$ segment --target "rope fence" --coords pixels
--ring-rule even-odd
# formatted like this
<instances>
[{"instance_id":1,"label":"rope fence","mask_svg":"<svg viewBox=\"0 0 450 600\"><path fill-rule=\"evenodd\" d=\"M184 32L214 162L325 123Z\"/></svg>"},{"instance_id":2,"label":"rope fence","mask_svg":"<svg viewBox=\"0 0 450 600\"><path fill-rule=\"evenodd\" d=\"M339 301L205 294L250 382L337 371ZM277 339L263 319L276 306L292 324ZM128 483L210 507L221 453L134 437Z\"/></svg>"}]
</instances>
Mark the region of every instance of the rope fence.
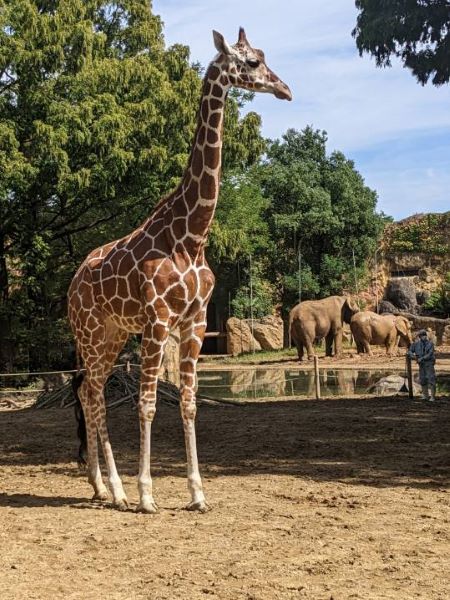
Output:
<instances>
[{"instance_id":1,"label":"rope fence","mask_svg":"<svg viewBox=\"0 0 450 600\"><path fill-rule=\"evenodd\" d=\"M0 373L0 377L10 377L33 376L37 376L59 374L66 374L82 372L86 370L83 368L77 369L67 370L30 372ZM123 363L114 365L111 369L115 369L121 367L140 367L140 364L132 363L126 362L128 363Z\"/></svg>"}]
</instances>

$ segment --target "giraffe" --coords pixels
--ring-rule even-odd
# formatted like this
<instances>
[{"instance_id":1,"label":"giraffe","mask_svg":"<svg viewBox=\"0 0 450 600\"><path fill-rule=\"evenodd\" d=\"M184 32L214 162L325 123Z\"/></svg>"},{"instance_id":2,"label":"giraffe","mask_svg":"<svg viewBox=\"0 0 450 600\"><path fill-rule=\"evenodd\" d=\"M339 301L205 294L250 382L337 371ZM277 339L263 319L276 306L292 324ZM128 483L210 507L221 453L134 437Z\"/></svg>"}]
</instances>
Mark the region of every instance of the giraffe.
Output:
<instances>
[{"instance_id":1,"label":"giraffe","mask_svg":"<svg viewBox=\"0 0 450 600\"><path fill-rule=\"evenodd\" d=\"M98 437L101 442L113 504L118 510L127 510L128 502L115 463L108 433L103 389L117 356L131 333L141 333L141 378L138 410L140 429L140 451L138 480L139 502L137 510L146 513L156 513L150 466L151 428L156 408L157 379L169 332L176 327L180 329L180 404L187 458L187 481L191 499L186 509L204 512L208 508L202 486L197 457L195 425L196 407L196 367L206 328L206 309L214 284L214 276L205 259L204 250L209 228L214 215L219 189L224 109L228 91L233 86L255 91L273 93L277 98L291 100L291 91L266 65L263 52L249 45L244 29L240 28L237 44L229 45L220 33L212 31L217 54L207 69L204 78L196 131L187 167L178 187L158 204L145 222L125 237L91 251L76 273L68 290L68 313L78 352L84 362L85 374L78 390L86 424L88 465L88 480L94 490L93 500L105 501L109 495L99 468Z\"/></svg>"}]
</instances>

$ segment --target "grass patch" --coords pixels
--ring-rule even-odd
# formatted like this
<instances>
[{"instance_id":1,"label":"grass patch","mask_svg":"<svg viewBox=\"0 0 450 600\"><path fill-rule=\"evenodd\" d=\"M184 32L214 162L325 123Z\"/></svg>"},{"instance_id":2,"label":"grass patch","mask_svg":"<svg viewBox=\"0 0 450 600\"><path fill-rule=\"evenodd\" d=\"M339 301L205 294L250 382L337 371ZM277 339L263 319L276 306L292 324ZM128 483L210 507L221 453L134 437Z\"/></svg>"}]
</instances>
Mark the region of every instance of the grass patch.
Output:
<instances>
[{"instance_id":1,"label":"grass patch","mask_svg":"<svg viewBox=\"0 0 450 600\"><path fill-rule=\"evenodd\" d=\"M253 353L245 353L232 357L222 357L220 361L223 364L258 364L266 362L280 362L290 360L295 360L297 357L297 351L294 347L289 349L273 350L269 351L265 350L256 351ZM217 361L213 355L202 356L202 362L213 362ZM316 348L317 353L321 354L322 352L320 348Z\"/></svg>"}]
</instances>

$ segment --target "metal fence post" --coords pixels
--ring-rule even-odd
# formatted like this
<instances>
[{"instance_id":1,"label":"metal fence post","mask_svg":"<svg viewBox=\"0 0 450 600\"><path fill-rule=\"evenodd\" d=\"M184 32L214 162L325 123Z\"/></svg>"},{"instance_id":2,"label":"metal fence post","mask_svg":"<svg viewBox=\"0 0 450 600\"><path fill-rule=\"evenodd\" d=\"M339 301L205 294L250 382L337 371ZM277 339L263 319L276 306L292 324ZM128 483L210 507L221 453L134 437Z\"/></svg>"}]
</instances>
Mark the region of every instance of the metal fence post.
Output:
<instances>
[{"instance_id":1,"label":"metal fence post","mask_svg":"<svg viewBox=\"0 0 450 600\"><path fill-rule=\"evenodd\" d=\"M319 367L318 358L315 354L314 358L314 362L315 380L315 387L316 399L320 399L321 397L320 384L320 378Z\"/></svg>"},{"instance_id":2,"label":"metal fence post","mask_svg":"<svg viewBox=\"0 0 450 600\"><path fill-rule=\"evenodd\" d=\"M409 355L407 355L406 358L407 373L408 383L408 391L409 397L410 399L414 399L413 379L412 372L412 361Z\"/></svg>"}]
</instances>

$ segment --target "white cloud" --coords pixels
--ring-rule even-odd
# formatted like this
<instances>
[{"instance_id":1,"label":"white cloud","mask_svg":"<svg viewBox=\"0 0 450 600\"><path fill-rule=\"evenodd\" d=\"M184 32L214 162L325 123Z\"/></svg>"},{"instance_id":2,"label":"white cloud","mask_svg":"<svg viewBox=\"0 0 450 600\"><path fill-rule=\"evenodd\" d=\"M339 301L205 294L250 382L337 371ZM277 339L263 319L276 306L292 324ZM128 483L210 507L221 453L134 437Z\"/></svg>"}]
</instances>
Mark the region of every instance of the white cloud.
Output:
<instances>
[{"instance_id":1,"label":"white cloud","mask_svg":"<svg viewBox=\"0 0 450 600\"><path fill-rule=\"evenodd\" d=\"M309 123L328 132L329 150L338 149L354 160L368 184L378 189L382 210L399 218L412 212L411 202L395 201L400 198L415 198L414 203L430 202L438 210L450 210L449 182L450 158L441 156L442 142L437 142L438 134L450 130L450 87L420 86L408 71L397 64L392 69L376 69L373 59L359 57L351 32L356 20L355 4L346 0L289 0L246 2L235 0L220 2L209 0L155 0L154 9L163 18L167 43L181 42L190 46L192 59L206 65L214 54L211 30L218 29L234 44L239 26L244 26L251 44L264 50L270 67L291 87L294 99L291 103L281 102L270 96L257 95L249 109L260 113L263 120L263 133L269 137L280 137L290 126L300 129ZM426 161L422 154L414 152L418 137L425 138L429 150ZM393 159L390 147L403 140L400 154ZM374 153L375 159L367 160L367 152ZM435 168L435 161L443 162L440 168ZM446 152L450 151L450 143L444 144ZM433 168L433 177L428 176Z\"/></svg>"}]
</instances>

